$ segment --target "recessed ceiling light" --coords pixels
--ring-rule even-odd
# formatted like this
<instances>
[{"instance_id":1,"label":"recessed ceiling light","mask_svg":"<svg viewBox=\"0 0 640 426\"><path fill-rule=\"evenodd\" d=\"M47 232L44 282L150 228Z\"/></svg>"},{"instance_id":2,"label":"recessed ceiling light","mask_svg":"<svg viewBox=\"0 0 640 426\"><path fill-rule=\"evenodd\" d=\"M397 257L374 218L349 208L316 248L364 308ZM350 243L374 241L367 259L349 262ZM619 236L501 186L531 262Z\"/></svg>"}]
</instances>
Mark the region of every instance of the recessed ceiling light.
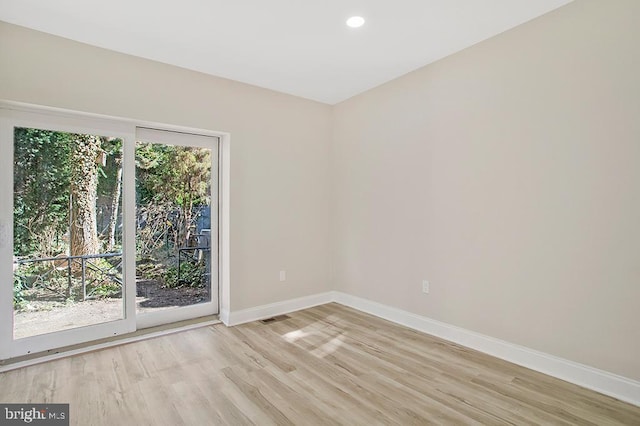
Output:
<instances>
[{"instance_id":1,"label":"recessed ceiling light","mask_svg":"<svg viewBox=\"0 0 640 426\"><path fill-rule=\"evenodd\" d=\"M359 16L354 16L349 18L346 22L347 25L352 28L356 28L360 27L365 24L365 20L363 17Z\"/></svg>"}]
</instances>

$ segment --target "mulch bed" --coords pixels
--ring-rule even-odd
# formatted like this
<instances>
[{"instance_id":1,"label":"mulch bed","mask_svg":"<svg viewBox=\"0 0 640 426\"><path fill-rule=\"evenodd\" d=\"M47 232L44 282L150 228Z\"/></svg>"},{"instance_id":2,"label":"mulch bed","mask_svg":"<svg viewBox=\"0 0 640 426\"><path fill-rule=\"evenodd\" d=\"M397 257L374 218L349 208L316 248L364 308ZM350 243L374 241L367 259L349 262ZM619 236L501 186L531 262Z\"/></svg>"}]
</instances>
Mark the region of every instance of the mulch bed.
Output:
<instances>
[{"instance_id":1,"label":"mulch bed","mask_svg":"<svg viewBox=\"0 0 640 426\"><path fill-rule=\"evenodd\" d=\"M147 280L141 279L136 282L137 293L137 297L145 298L137 304L144 308L156 308L172 306L185 306L210 301L210 296L207 288L193 288L188 286L176 288L164 288L157 280Z\"/></svg>"}]
</instances>

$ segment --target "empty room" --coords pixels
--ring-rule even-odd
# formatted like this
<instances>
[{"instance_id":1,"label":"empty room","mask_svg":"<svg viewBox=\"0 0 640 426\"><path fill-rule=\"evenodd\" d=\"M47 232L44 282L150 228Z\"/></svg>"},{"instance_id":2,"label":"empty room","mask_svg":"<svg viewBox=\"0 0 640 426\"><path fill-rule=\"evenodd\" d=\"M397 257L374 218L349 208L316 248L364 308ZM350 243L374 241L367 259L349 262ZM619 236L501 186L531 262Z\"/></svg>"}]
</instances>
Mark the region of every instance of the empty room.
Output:
<instances>
[{"instance_id":1,"label":"empty room","mask_svg":"<svg viewBox=\"0 0 640 426\"><path fill-rule=\"evenodd\" d=\"M638 0L453 0L203 1L163 2L141 1L0 0L0 424L145 425L205 425L539 424L640 425L640 28Z\"/></svg>"}]
</instances>

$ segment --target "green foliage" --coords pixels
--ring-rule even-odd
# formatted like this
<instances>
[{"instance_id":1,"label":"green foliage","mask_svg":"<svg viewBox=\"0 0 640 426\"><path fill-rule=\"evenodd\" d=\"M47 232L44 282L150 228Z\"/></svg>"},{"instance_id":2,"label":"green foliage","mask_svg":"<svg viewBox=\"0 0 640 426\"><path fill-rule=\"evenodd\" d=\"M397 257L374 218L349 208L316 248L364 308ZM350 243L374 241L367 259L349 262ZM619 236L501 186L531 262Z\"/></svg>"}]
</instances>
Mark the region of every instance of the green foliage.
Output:
<instances>
[{"instance_id":1,"label":"green foliage","mask_svg":"<svg viewBox=\"0 0 640 426\"><path fill-rule=\"evenodd\" d=\"M19 255L27 255L34 251L47 255L53 253L62 242L59 237L65 232L68 220L68 185L70 172L68 159L70 151L71 134L37 129L15 128L14 136L14 254Z\"/></svg>"},{"instance_id":2,"label":"green foliage","mask_svg":"<svg viewBox=\"0 0 640 426\"><path fill-rule=\"evenodd\" d=\"M116 279L122 282L122 274L120 269L113 266L120 262L119 257L111 263L108 259L100 258L95 258L86 261L85 272L85 279L87 286L86 290L88 295L92 297L114 297L121 294L121 285ZM81 280L79 284L81 285Z\"/></svg>"},{"instance_id":3,"label":"green foliage","mask_svg":"<svg viewBox=\"0 0 640 426\"><path fill-rule=\"evenodd\" d=\"M60 297L65 294L68 287L68 275L66 270L51 270L47 265L39 264L26 264L19 267L14 273L14 291L13 304L15 310L21 310L25 308L28 300L38 300L41 295L45 292L51 294L55 293ZM72 278L73 285L77 285L80 281Z\"/></svg>"},{"instance_id":4,"label":"green foliage","mask_svg":"<svg viewBox=\"0 0 640 426\"><path fill-rule=\"evenodd\" d=\"M178 280L178 270L177 266L172 266L168 268L164 278L165 280L165 287L170 288L189 287L196 288L200 288L204 287L205 283L204 281L205 267L204 263L200 262L193 263L189 262L185 262L180 264L180 277Z\"/></svg>"},{"instance_id":5,"label":"green foliage","mask_svg":"<svg viewBox=\"0 0 640 426\"><path fill-rule=\"evenodd\" d=\"M177 246L186 246L190 236L195 228L195 222L197 218L197 206L210 205L211 149L147 143L138 143L136 149L138 212L142 224L138 230L138 252L147 255L155 255L162 247Z\"/></svg>"},{"instance_id":6,"label":"green foliage","mask_svg":"<svg viewBox=\"0 0 640 426\"><path fill-rule=\"evenodd\" d=\"M14 274L13 297L13 305L15 310L19 310L23 308L26 302L25 297L25 291L27 287L27 281L25 276L21 274L17 273Z\"/></svg>"},{"instance_id":7,"label":"green foliage","mask_svg":"<svg viewBox=\"0 0 640 426\"><path fill-rule=\"evenodd\" d=\"M78 142L92 136L29 128L14 128L14 254L18 256L38 256L47 257L64 252L68 249L69 213L70 200L69 195L72 173L72 165L78 163L72 159L84 145ZM108 198L116 186L117 164L120 160L123 140L111 138L99 137L100 150L107 155L106 166L97 165L92 157L89 163L97 166L100 178L98 182L98 195ZM75 173L81 178L86 177L87 173Z\"/></svg>"},{"instance_id":8,"label":"green foliage","mask_svg":"<svg viewBox=\"0 0 640 426\"><path fill-rule=\"evenodd\" d=\"M154 258L148 257L138 258L136 262L136 274L142 276L146 279L151 280L163 281L166 271L165 265Z\"/></svg>"},{"instance_id":9,"label":"green foliage","mask_svg":"<svg viewBox=\"0 0 640 426\"><path fill-rule=\"evenodd\" d=\"M70 231L70 215L76 228L97 228L98 248L103 242L110 251L118 250L117 242L114 230L119 222L111 214L121 202L118 183L122 168L122 140L94 135L87 135L28 128L16 128L14 134L14 254L20 258L51 257L70 252L70 246L74 246L74 233ZM193 236L201 206L211 206L211 149L144 143L137 143L135 156L138 224L136 243L138 254L155 259L148 266L137 264L138 274L162 282L168 287L202 287L205 264L184 262L181 267L179 281L176 263L176 247L183 247L193 243ZM25 297L31 300L34 292L45 290L56 297L70 297L78 300L82 292L80 269L75 260L71 276L66 268L55 269L49 261L20 266L14 275L14 304L24 304ZM92 296L111 297L122 291L117 281L122 279L121 273L112 269L107 273L86 269L87 290ZM70 205L75 209L82 200L82 212L70 212ZM76 194L94 194L80 198ZM100 265L104 269L109 269L109 265ZM71 201L70 191L75 191ZM104 164L102 154L107 156Z\"/></svg>"},{"instance_id":10,"label":"green foliage","mask_svg":"<svg viewBox=\"0 0 640 426\"><path fill-rule=\"evenodd\" d=\"M113 297L119 295L121 291L121 286L115 282L111 282L105 281L90 289L91 295L98 298L104 298Z\"/></svg>"},{"instance_id":11,"label":"green foliage","mask_svg":"<svg viewBox=\"0 0 640 426\"><path fill-rule=\"evenodd\" d=\"M136 150L136 164L138 172L138 195L142 204L150 202L168 202L183 208L188 208L197 205L209 205L209 192L211 153L209 149L146 143L138 143Z\"/></svg>"},{"instance_id":12,"label":"green foliage","mask_svg":"<svg viewBox=\"0 0 640 426\"><path fill-rule=\"evenodd\" d=\"M99 168L100 180L99 178L97 191L99 196L110 197L112 196L116 186L117 170L122 160L122 140L118 139L102 138L101 149L106 153L106 162L105 166Z\"/></svg>"}]
</instances>

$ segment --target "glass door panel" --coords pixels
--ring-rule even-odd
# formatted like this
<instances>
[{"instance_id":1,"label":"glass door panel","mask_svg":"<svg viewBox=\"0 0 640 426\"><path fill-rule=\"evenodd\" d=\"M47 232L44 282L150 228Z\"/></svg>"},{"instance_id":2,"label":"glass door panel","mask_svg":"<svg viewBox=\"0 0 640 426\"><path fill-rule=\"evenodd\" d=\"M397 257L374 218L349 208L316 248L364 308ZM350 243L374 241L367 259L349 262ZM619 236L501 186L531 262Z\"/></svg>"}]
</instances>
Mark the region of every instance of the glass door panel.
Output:
<instances>
[{"instance_id":1,"label":"glass door panel","mask_svg":"<svg viewBox=\"0 0 640 426\"><path fill-rule=\"evenodd\" d=\"M217 246L218 242L217 221L217 150L218 138L180 133L147 129L138 129L136 149L136 312L142 318L154 318L149 325L217 313Z\"/></svg>"},{"instance_id":2,"label":"glass door panel","mask_svg":"<svg viewBox=\"0 0 640 426\"><path fill-rule=\"evenodd\" d=\"M124 318L123 285L121 184L122 172L122 139L102 135L73 133L15 126L13 153L14 166L13 179L13 275L14 339L23 338L117 320Z\"/></svg>"},{"instance_id":3,"label":"glass door panel","mask_svg":"<svg viewBox=\"0 0 640 426\"><path fill-rule=\"evenodd\" d=\"M133 227L127 226L127 222L134 223L134 140L135 128L129 123L80 115L37 111L33 109L0 105L0 141L5 155L0 156L0 241L0 317L0 360L17 357L135 331L133 255L135 251Z\"/></svg>"}]
</instances>

